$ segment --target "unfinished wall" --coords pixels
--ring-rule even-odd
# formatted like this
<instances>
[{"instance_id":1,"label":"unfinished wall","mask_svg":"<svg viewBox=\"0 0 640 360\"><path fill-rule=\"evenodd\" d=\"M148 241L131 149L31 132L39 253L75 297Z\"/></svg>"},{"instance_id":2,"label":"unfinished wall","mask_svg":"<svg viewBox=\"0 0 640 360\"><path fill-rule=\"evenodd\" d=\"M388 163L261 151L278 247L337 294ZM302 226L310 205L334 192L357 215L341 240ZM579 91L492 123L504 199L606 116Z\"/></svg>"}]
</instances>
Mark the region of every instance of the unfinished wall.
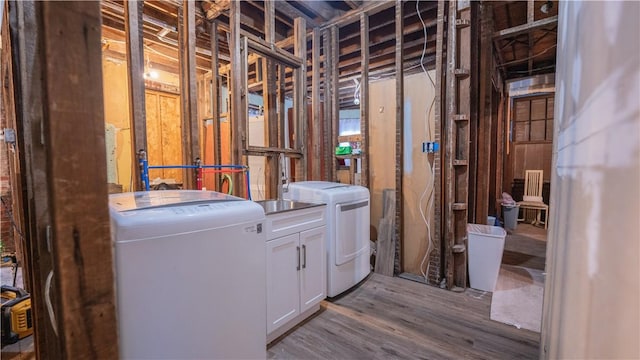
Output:
<instances>
[{"instance_id":1,"label":"unfinished wall","mask_svg":"<svg viewBox=\"0 0 640 360\"><path fill-rule=\"evenodd\" d=\"M105 122L111 126L114 133L115 141L115 168L111 167L107 172L112 174L115 171L116 182L123 186L123 191L130 191L132 180L132 151L129 112L129 97L127 73L127 66L125 62L113 60L103 55L103 85Z\"/></svg>"},{"instance_id":2,"label":"unfinished wall","mask_svg":"<svg viewBox=\"0 0 640 360\"><path fill-rule=\"evenodd\" d=\"M103 55L103 87L105 122L108 138L113 137L115 148L108 146L107 164L109 181L114 178L116 183L122 185L124 191L130 191L133 182L132 165L132 160L138 158L132 153L128 79L126 62ZM175 74L157 69L153 71L158 76L152 80L147 80L147 88L151 87L159 91L146 91L146 101L153 100L153 104L146 106L148 124L147 129L148 156L150 165L169 164L178 164L182 163L180 136L180 108L179 95L168 93L167 89L174 92L178 91L179 77ZM175 178L177 182L182 182L182 172L175 170L154 170L149 174L152 181L155 177L170 178ZM156 124L163 119L167 130L163 132ZM168 128L178 126L177 134ZM157 149L165 149L166 155Z\"/></svg>"},{"instance_id":3,"label":"unfinished wall","mask_svg":"<svg viewBox=\"0 0 640 360\"><path fill-rule=\"evenodd\" d=\"M431 164L427 154L422 152L422 142L434 140L434 108L428 113L435 96L434 86L425 73L419 73L414 75L406 76L404 84L404 154L403 191L404 216L403 263L404 272L421 275L422 271L426 272L427 260L423 261L429 248L427 226L426 221L430 224L432 237L434 233L433 218L434 203L427 214L428 199L433 190L432 181ZM431 78L435 81L435 71L430 71Z\"/></svg>"},{"instance_id":4,"label":"unfinished wall","mask_svg":"<svg viewBox=\"0 0 640 360\"><path fill-rule=\"evenodd\" d=\"M427 215L427 200L430 192L431 170L426 154L421 152L422 142L430 140L429 136L434 134L434 109L432 109L428 122L431 132L427 131L427 113L435 95L433 86L424 72L406 76L404 84L404 101L405 121L403 190L404 216L403 263L405 272L421 275L421 264L428 247L427 228L420 210L422 208L426 219L433 224L433 206ZM395 96L388 96L395 91L395 79L371 82L369 95L370 109L369 129L370 133L370 174L371 208L371 224L377 229L382 213L382 190L395 188L395 137L390 135L395 134ZM431 76L435 80L435 72L431 71ZM422 269L426 271L426 261ZM432 225L432 235L434 230Z\"/></svg>"},{"instance_id":5,"label":"unfinished wall","mask_svg":"<svg viewBox=\"0 0 640 360\"><path fill-rule=\"evenodd\" d=\"M395 189L395 136L391 136L395 133L395 96L388 96L395 93L395 79L370 82L369 95L369 156L370 162L369 166L370 176L369 187L371 195L371 202L370 213L371 225L378 229L379 223L382 216L383 194L383 189Z\"/></svg>"},{"instance_id":6,"label":"unfinished wall","mask_svg":"<svg viewBox=\"0 0 640 360\"><path fill-rule=\"evenodd\" d=\"M547 262L547 275L543 316L541 357L556 359L568 358L633 359L640 358L640 229L638 223L640 216L640 61L639 23L640 2L578 2L559 2L558 41L558 58L554 160L550 212L551 216Z\"/></svg>"}]
</instances>

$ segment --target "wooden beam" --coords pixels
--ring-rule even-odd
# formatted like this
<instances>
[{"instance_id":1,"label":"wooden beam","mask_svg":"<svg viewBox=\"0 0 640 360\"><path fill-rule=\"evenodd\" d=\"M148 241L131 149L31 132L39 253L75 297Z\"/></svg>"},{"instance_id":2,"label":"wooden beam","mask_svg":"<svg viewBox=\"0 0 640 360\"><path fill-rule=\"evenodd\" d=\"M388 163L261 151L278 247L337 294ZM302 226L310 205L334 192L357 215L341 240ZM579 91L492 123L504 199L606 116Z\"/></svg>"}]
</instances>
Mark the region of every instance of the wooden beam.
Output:
<instances>
[{"instance_id":1,"label":"wooden beam","mask_svg":"<svg viewBox=\"0 0 640 360\"><path fill-rule=\"evenodd\" d=\"M558 15L534 21L532 23L528 23L494 32L493 39L500 39L510 37L512 37L535 30L551 26L557 26Z\"/></svg>"},{"instance_id":2,"label":"wooden beam","mask_svg":"<svg viewBox=\"0 0 640 360\"><path fill-rule=\"evenodd\" d=\"M303 155L302 160L296 161L295 181L300 181L307 180L306 167L306 162L309 152L307 143L305 138L307 134L307 105L306 101L307 95L307 88L306 84L307 80L306 61L307 52L306 29L306 23L303 17L294 19L294 34L296 41L294 45L294 55L303 59L301 66L294 70L294 110L296 123L295 136L295 148L301 151Z\"/></svg>"},{"instance_id":3,"label":"wooden beam","mask_svg":"<svg viewBox=\"0 0 640 360\"><path fill-rule=\"evenodd\" d=\"M279 143L278 132L277 93L277 85L276 81L277 69L276 62L269 57L264 57L262 63L262 81L263 85L262 92L264 103L264 132L265 145L268 147L277 148ZM265 198L270 199L278 197L279 169L278 155L270 154L265 157ZM265 38L268 44L273 46L275 42L275 4L271 1L265 1Z\"/></svg>"},{"instance_id":4,"label":"wooden beam","mask_svg":"<svg viewBox=\"0 0 640 360\"><path fill-rule=\"evenodd\" d=\"M335 17L337 11L333 8L325 1L298 1L297 4L314 13L318 14L322 21L326 21Z\"/></svg>"},{"instance_id":5,"label":"wooden beam","mask_svg":"<svg viewBox=\"0 0 640 360\"><path fill-rule=\"evenodd\" d=\"M325 165L324 180L329 181L333 181L334 163L335 163L333 146L332 142L333 126L332 128L333 119L332 104L333 100L332 91L332 69L334 68L331 62L332 57L331 53L332 43L330 30L328 29L322 31L322 36L324 57L323 66L323 81L324 119L324 130L323 145L325 150L324 157Z\"/></svg>"},{"instance_id":6,"label":"wooden beam","mask_svg":"<svg viewBox=\"0 0 640 360\"><path fill-rule=\"evenodd\" d=\"M344 0L344 4L345 2L351 9L355 9L362 5L362 1L360 0Z\"/></svg>"},{"instance_id":7,"label":"wooden beam","mask_svg":"<svg viewBox=\"0 0 640 360\"><path fill-rule=\"evenodd\" d=\"M100 30L100 8L97 2L74 2L56 3L23 1L10 4L12 9L12 32L19 69L16 85L19 93L20 141L28 150L23 161L26 179L25 217L29 223L27 234L34 266L32 294L37 357L42 358L118 358L118 346L113 269L108 209L103 100ZM51 312L45 311L45 298L49 301Z\"/></svg>"},{"instance_id":8,"label":"wooden beam","mask_svg":"<svg viewBox=\"0 0 640 360\"><path fill-rule=\"evenodd\" d=\"M201 158L199 142L199 138L200 124L197 117L197 99L195 69L195 1L184 0L179 10L178 20L179 36L179 44L180 74L181 109L183 164L188 165L193 163L196 158ZM184 179L186 184L185 188L191 188L195 189L195 176L194 172L190 170L186 170Z\"/></svg>"},{"instance_id":9,"label":"wooden beam","mask_svg":"<svg viewBox=\"0 0 640 360\"><path fill-rule=\"evenodd\" d=\"M334 155L334 149L338 144L337 140L339 133L340 100L339 85L339 30L338 26L332 26L330 29L330 37L331 41L330 48L330 53L331 57L328 66L331 67L331 89L330 93L332 97L331 102L331 144L329 148L331 152L331 166L332 172L330 181L338 181L337 175L336 162Z\"/></svg>"},{"instance_id":10,"label":"wooden beam","mask_svg":"<svg viewBox=\"0 0 640 360\"><path fill-rule=\"evenodd\" d=\"M348 24L353 23L359 20L361 13L366 13L370 15L383 11L392 7L396 5L395 1L391 0L386 0L382 1L372 1L368 4L356 9L350 11L346 13L339 17L324 23L320 27L324 29L330 28L334 26L344 26Z\"/></svg>"},{"instance_id":11,"label":"wooden beam","mask_svg":"<svg viewBox=\"0 0 640 360\"><path fill-rule=\"evenodd\" d=\"M493 13L491 3L482 3L480 6L480 12L479 16L480 22L479 71L478 75L479 87L479 104L477 142L477 161L475 223L482 223L482 220L487 218L490 203L496 200L489 198L490 190L490 177L494 175L490 173L491 159L495 157L491 152L492 122L492 95L493 91L492 78L492 74L494 70L492 45Z\"/></svg>"},{"instance_id":12,"label":"wooden beam","mask_svg":"<svg viewBox=\"0 0 640 360\"><path fill-rule=\"evenodd\" d=\"M396 45L395 54L396 94L396 140L395 144L396 156L395 181L395 227L395 240L396 262L394 268L394 273L401 273L403 270L402 258L404 229L403 212L403 192L404 146L404 90L403 45L404 41L403 30L404 26L403 7L403 1L395 0Z\"/></svg>"},{"instance_id":13,"label":"wooden beam","mask_svg":"<svg viewBox=\"0 0 640 360\"><path fill-rule=\"evenodd\" d=\"M147 147L145 93L145 87L143 75L144 71L144 60L143 37L142 29L143 25L143 2L136 0L124 2L125 31L126 45L126 55L128 76L129 98L129 114L131 126L132 150L132 154L136 154L141 150L147 151ZM141 180L140 168L134 158L131 162L134 188L130 190L144 190Z\"/></svg>"},{"instance_id":14,"label":"wooden beam","mask_svg":"<svg viewBox=\"0 0 640 360\"><path fill-rule=\"evenodd\" d=\"M245 90L246 74L243 64L247 61L242 59L241 43L240 32L240 4L236 1L231 1L229 13L230 25L229 43L231 63L231 69L229 81L230 85L230 105L231 121L230 125L231 139L231 163L239 165L244 165L244 159L243 152L245 148L246 134L242 131L246 126L247 109L244 105L246 100L246 88ZM234 185L234 195L241 196L244 192L244 184L243 177L236 174L232 175Z\"/></svg>"},{"instance_id":15,"label":"wooden beam","mask_svg":"<svg viewBox=\"0 0 640 360\"><path fill-rule=\"evenodd\" d=\"M210 25L211 54L212 52L211 61L212 82L211 87L211 109L213 120L213 136L214 140L213 144L214 164L222 164L221 155L222 150L221 145L220 109L220 90L221 86L219 68L219 45L217 33L218 33L218 20L213 20ZM214 176L215 182L215 186L213 190L220 190L219 188L221 177L220 173L215 173Z\"/></svg>"},{"instance_id":16,"label":"wooden beam","mask_svg":"<svg viewBox=\"0 0 640 360\"><path fill-rule=\"evenodd\" d=\"M42 138L45 121L43 107L45 95L44 70L40 55L43 51L43 45L40 38L45 30L40 28L41 3L34 1L8 1L10 19L11 47L12 56L17 128L19 152L22 156L19 161L23 176L23 216L25 220L26 257L29 277L25 278L30 282L26 287L30 291L32 304L34 332L34 347L37 358L42 359L53 358L61 354L62 342L52 327L52 321L48 315L45 300L45 283L54 266L53 254L46 235L53 221L50 204L47 171L47 153ZM59 304L51 303L55 313L59 313ZM56 295L55 284L53 294Z\"/></svg>"},{"instance_id":17,"label":"wooden beam","mask_svg":"<svg viewBox=\"0 0 640 360\"><path fill-rule=\"evenodd\" d=\"M528 75L531 76L533 68L533 45L534 47L533 33L529 31L528 36ZM535 14L535 4L534 0L527 0L527 24L531 24L534 22Z\"/></svg>"},{"instance_id":18,"label":"wooden beam","mask_svg":"<svg viewBox=\"0 0 640 360\"><path fill-rule=\"evenodd\" d=\"M444 249L445 252L444 257L445 262L444 267L445 277L447 286L450 290L454 284L454 263L453 246L455 245L454 228L454 218L453 205L456 201L455 196L455 176L453 163L455 158L454 145L455 145L454 130L455 124L454 117L457 113L456 94L456 80L453 74L456 68L457 49L456 32L455 24L457 9L455 1L449 2L447 25L447 61L446 80L447 84L446 93L446 108L447 114L444 127L445 131L444 152L444 171L445 197L444 202L446 210L444 216L445 221L444 240L445 244Z\"/></svg>"},{"instance_id":19,"label":"wooden beam","mask_svg":"<svg viewBox=\"0 0 640 360\"><path fill-rule=\"evenodd\" d=\"M445 60L444 44L445 22L445 9L446 5L444 0L438 0L437 17L436 42L436 74L434 116L435 120L434 127L434 141L441 145L441 150L434 154L434 229L434 247L429 262L431 271L427 276L429 282L437 284L441 279L443 272L443 264L441 262L441 255L443 252L443 239L442 235L443 223L443 214L446 210L446 206L442 201L442 196L444 191L443 187L442 174L443 159L442 152L443 126L445 122L445 117L443 113L443 82L446 73Z\"/></svg>"},{"instance_id":20,"label":"wooden beam","mask_svg":"<svg viewBox=\"0 0 640 360\"><path fill-rule=\"evenodd\" d=\"M311 102L312 112L312 126L313 126L311 139L312 145L312 158L311 180L322 180L321 166L324 159L321 151L322 147L322 140L327 136L322 136L323 133L322 128L323 120L321 116L320 83L321 85L320 72L320 31L317 27L313 29L312 42L312 92Z\"/></svg>"},{"instance_id":21,"label":"wooden beam","mask_svg":"<svg viewBox=\"0 0 640 360\"><path fill-rule=\"evenodd\" d=\"M314 27L320 26L323 23L307 15L303 12L299 10L287 2L285 1L276 1L277 10L294 20L294 29L295 27L295 19L300 18L304 19L306 23L308 23Z\"/></svg>"},{"instance_id":22,"label":"wooden beam","mask_svg":"<svg viewBox=\"0 0 640 360\"><path fill-rule=\"evenodd\" d=\"M369 187L369 44L369 15L366 13L361 13L360 22L361 54L361 69L360 92L360 114L361 144L361 174L360 182L362 186Z\"/></svg>"}]
</instances>

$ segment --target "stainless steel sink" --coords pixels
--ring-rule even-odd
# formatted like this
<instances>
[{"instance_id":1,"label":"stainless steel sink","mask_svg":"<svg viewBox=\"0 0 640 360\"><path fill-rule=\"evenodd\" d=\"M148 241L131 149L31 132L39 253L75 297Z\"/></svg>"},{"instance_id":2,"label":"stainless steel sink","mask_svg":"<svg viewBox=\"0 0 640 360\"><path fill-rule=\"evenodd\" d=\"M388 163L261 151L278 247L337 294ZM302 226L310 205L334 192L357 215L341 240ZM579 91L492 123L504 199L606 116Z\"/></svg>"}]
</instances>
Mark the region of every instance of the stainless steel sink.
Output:
<instances>
[{"instance_id":1,"label":"stainless steel sink","mask_svg":"<svg viewBox=\"0 0 640 360\"><path fill-rule=\"evenodd\" d=\"M318 204L301 202L286 200L260 200L262 201L255 201L264 208L266 214L270 214L283 212L296 210L318 206L324 205L322 204Z\"/></svg>"}]
</instances>

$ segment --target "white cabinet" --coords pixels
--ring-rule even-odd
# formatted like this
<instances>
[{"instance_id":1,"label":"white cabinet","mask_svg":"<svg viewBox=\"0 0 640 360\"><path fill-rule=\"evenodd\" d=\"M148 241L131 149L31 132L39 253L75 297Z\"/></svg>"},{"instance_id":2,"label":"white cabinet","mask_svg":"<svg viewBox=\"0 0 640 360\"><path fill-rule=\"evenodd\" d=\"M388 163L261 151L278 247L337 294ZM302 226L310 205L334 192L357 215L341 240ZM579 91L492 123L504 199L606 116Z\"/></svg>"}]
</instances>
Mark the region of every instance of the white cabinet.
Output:
<instances>
[{"instance_id":1,"label":"white cabinet","mask_svg":"<svg viewBox=\"0 0 640 360\"><path fill-rule=\"evenodd\" d=\"M294 320L315 307L326 297L326 252L325 248L326 234L326 226L316 228L281 237L267 242L267 333L270 334L279 329L286 324L288 329L298 323Z\"/></svg>"},{"instance_id":2,"label":"white cabinet","mask_svg":"<svg viewBox=\"0 0 640 360\"><path fill-rule=\"evenodd\" d=\"M266 247L267 277L266 291L267 299L267 342L272 341L312 314L320 308L320 302L326 298L327 281L326 276L326 243L327 239L325 211L326 206L322 204L290 211L267 213L265 228L267 239Z\"/></svg>"}]
</instances>

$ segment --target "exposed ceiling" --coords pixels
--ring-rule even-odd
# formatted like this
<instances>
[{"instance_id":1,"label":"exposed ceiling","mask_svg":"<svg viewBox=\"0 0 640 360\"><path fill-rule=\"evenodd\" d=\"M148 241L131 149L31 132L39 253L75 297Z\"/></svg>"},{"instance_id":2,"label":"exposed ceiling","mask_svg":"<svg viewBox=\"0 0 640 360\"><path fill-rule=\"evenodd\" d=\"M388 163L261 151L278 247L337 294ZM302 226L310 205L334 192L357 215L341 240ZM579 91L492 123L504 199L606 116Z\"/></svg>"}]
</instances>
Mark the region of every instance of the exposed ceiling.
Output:
<instances>
[{"instance_id":1,"label":"exposed ceiling","mask_svg":"<svg viewBox=\"0 0 640 360\"><path fill-rule=\"evenodd\" d=\"M341 18L357 12L364 7L379 6L378 10L369 16L370 57L369 66L370 78L374 79L394 76L395 54L395 2L369 1L322 1L289 0L276 2L275 39L280 47L293 52L293 18L302 17L306 20L309 35L312 28L325 26ZM503 30L527 23L527 1L489 1L489 5L493 7L495 26L494 44L499 53L500 70L507 79L555 71L556 22L511 34L496 36ZM157 68L178 73L177 33L179 1L144 1L144 22L145 56ZM421 71L420 62L424 50L424 66L431 70L435 65L436 21L437 1L404 1L404 68L406 73ZM197 1L196 28L196 54L197 70L200 74L210 70L210 19L215 17L221 25L218 34L221 66L228 64L229 54L227 37L229 0ZM353 106L353 95L356 84L353 80L359 78L361 69L360 58L360 23L356 20L339 26L339 60L341 99L341 107ZM106 55L124 58L124 13L122 0L107 0L102 2L105 49ZM264 1L241 1L241 29L251 34L264 38ZM553 2L548 15L539 10L548 1L535 1L535 21L557 15L557 2ZM311 37L308 35L308 84L311 85Z\"/></svg>"}]
</instances>

